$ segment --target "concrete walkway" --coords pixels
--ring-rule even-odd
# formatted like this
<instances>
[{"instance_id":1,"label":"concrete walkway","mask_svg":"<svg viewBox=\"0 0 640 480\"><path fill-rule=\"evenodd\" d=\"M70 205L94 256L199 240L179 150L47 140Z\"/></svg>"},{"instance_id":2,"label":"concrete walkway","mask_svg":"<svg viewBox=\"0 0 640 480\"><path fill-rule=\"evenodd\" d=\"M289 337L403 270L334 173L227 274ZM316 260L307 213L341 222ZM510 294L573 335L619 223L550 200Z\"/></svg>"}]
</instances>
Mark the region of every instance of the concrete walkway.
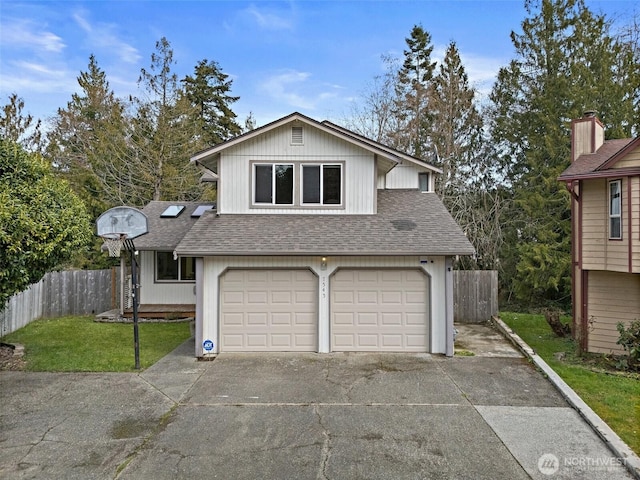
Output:
<instances>
[{"instance_id":1,"label":"concrete walkway","mask_svg":"<svg viewBox=\"0 0 640 480\"><path fill-rule=\"evenodd\" d=\"M466 351L478 350L477 356L446 358L440 356L392 354L223 354L211 362L195 362L192 339L141 374L55 374L0 371L0 478L97 479L165 479L187 478L254 479L549 479L626 479L633 478L614 454L549 381L499 335L487 345L471 341L468 332L461 332L460 340L467 338ZM479 338L495 335L494 331L479 332Z\"/></svg>"}]
</instances>

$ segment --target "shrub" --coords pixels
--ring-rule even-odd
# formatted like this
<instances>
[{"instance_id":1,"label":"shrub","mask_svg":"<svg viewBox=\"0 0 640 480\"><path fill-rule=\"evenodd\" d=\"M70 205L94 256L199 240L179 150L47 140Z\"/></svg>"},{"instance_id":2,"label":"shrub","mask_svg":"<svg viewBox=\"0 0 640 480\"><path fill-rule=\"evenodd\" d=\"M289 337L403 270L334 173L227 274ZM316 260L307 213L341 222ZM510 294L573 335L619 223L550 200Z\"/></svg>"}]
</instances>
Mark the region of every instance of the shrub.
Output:
<instances>
[{"instance_id":1,"label":"shrub","mask_svg":"<svg viewBox=\"0 0 640 480\"><path fill-rule=\"evenodd\" d=\"M617 323L617 329L620 335L618 340L616 343L622 346L627 353L627 358L622 360L621 365L624 369L629 369L633 370L640 369L640 320L635 320L627 327L622 323Z\"/></svg>"}]
</instances>

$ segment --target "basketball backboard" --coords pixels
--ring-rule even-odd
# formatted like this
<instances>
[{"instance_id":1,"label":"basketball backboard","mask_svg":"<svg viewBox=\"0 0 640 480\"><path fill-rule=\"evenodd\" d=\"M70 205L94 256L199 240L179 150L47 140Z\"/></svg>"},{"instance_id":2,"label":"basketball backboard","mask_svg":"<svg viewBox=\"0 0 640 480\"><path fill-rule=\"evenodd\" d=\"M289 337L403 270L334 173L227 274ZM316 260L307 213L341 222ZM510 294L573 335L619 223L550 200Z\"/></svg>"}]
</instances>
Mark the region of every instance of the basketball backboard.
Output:
<instances>
[{"instance_id":1,"label":"basketball backboard","mask_svg":"<svg viewBox=\"0 0 640 480\"><path fill-rule=\"evenodd\" d=\"M148 232L148 224L146 214L135 208L122 206L112 208L103 213L96 221L97 234L102 237L120 237L124 236L125 239L133 239Z\"/></svg>"}]
</instances>

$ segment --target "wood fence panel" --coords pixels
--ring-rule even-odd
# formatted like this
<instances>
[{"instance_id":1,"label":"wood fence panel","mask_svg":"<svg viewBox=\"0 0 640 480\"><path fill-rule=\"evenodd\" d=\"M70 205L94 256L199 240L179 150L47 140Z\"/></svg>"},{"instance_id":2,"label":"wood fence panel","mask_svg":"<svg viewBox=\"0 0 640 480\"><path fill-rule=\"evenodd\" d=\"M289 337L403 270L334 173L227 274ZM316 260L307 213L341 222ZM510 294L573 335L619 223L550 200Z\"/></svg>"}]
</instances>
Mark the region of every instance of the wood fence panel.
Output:
<instances>
[{"instance_id":1,"label":"wood fence panel","mask_svg":"<svg viewBox=\"0 0 640 480\"><path fill-rule=\"evenodd\" d=\"M26 290L12 297L7 303L4 310L0 312L0 336L8 334L19 329L38 318L53 318L68 315L82 315L95 314L115 308L112 301L113 295L112 286L118 282L112 282L112 277L118 275L114 268L107 270L84 270L53 272L47 273L40 282L32 285Z\"/></svg>"},{"instance_id":2,"label":"wood fence panel","mask_svg":"<svg viewBox=\"0 0 640 480\"><path fill-rule=\"evenodd\" d=\"M497 271L454 271L453 279L454 305L454 322L463 323L480 323L489 320L494 315L498 315L498 275Z\"/></svg>"}]
</instances>

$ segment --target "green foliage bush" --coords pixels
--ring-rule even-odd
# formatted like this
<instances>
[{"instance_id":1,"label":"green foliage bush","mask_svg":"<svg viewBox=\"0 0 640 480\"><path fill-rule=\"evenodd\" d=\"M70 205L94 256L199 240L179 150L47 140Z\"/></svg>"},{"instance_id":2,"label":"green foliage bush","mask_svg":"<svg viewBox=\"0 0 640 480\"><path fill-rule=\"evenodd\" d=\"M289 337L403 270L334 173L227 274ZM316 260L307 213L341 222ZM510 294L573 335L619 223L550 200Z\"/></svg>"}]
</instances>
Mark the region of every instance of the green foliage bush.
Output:
<instances>
[{"instance_id":1,"label":"green foliage bush","mask_svg":"<svg viewBox=\"0 0 640 480\"><path fill-rule=\"evenodd\" d=\"M56 268L87 244L92 236L92 229L84 206L66 183L53 174L51 166L38 154L27 153L20 145L0 136L0 311L4 308L7 300L13 295L25 289L31 284L39 281L45 273Z\"/></svg>"},{"instance_id":2,"label":"green foliage bush","mask_svg":"<svg viewBox=\"0 0 640 480\"><path fill-rule=\"evenodd\" d=\"M635 320L627 327L621 322L617 324L617 329L620 335L618 340L616 343L622 346L627 353L627 357L620 360L619 365L622 369L636 370L640 370L640 320Z\"/></svg>"}]
</instances>

